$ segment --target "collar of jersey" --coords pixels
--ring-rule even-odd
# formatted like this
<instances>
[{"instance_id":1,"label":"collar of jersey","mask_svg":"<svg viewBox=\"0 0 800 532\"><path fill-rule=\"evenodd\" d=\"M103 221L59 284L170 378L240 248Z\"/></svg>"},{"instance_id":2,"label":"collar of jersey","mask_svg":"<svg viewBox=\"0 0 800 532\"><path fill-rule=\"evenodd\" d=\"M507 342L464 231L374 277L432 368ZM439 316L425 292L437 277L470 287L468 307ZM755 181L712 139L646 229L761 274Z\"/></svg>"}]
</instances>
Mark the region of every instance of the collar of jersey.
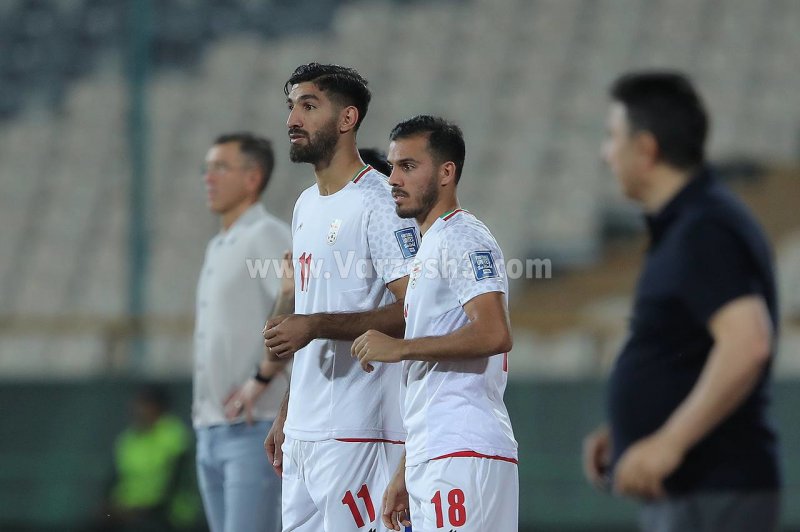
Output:
<instances>
[{"instance_id":1,"label":"collar of jersey","mask_svg":"<svg viewBox=\"0 0 800 532\"><path fill-rule=\"evenodd\" d=\"M356 172L351 180L354 183L358 183L358 182L365 174L369 172L372 168L369 164L365 164L363 167Z\"/></svg>"},{"instance_id":2,"label":"collar of jersey","mask_svg":"<svg viewBox=\"0 0 800 532\"><path fill-rule=\"evenodd\" d=\"M423 236L423 238L428 235L438 232L440 228L443 228L449 221L453 219L454 215L462 212L465 213L469 213L464 209L459 208L439 216L434 222L428 229Z\"/></svg>"},{"instance_id":3,"label":"collar of jersey","mask_svg":"<svg viewBox=\"0 0 800 532\"><path fill-rule=\"evenodd\" d=\"M333 194L323 195L319 193L319 187L316 188L317 193L317 197L325 201L335 197L352 185L357 184L369 171L373 169L370 165L365 165L360 169L359 169L347 183L339 190Z\"/></svg>"},{"instance_id":4,"label":"collar of jersey","mask_svg":"<svg viewBox=\"0 0 800 532\"><path fill-rule=\"evenodd\" d=\"M438 217L444 221L448 221L455 215L461 212L467 213L469 212L464 209L460 208L458 208L451 211L444 213Z\"/></svg>"},{"instance_id":5,"label":"collar of jersey","mask_svg":"<svg viewBox=\"0 0 800 532\"><path fill-rule=\"evenodd\" d=\"M231 234L236 229L240 227L245 227L255 222L266 212L264 207L260 200L259 200L248 208L246 211L241 214L227 230L220 231L219 235L223 238Z\"/></svg>"}]
</instances>

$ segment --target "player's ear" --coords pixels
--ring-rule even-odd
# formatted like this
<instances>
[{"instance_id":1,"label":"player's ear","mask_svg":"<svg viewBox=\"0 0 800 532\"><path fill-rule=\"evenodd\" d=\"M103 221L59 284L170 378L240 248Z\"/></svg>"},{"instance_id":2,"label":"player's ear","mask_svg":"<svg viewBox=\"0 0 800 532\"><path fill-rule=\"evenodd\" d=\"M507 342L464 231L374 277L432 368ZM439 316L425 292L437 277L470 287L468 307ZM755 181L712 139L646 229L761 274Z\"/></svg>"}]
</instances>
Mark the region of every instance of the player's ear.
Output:
<instances>
[{"instance_id":1,"label":"player's ear","mask_svg":"<svg viewBox=\"0 0 800 532\"><path fill-rule=\"evenodd\" d=\"M347 106L342 110L340 114L339 127L340 133L345 133L354 129L358 121L359 115L357 108L353 106Z\"/></svg>"},{"instance_id":2,"label":"player's ear","mask_svg":"<svg viewBox=\"0 0 800 532\"><path fill-rule=\"evenodd\" d=\"M440 186L444 186L451 183L455 183L456 177L456 165L452 161L448 161L440 165L439 170L439 182Z\"/></svg>"},{"instance_id":3,"label":"player's ear","mask_svg":"<svg viewBox=\"0 0 800 532\"><path fill-rule=\"evenodd\" d=\"M257 166L253 165L247 172L245 176L245 184L248 192L254 193L258 193L261 184L262 178L261 173L261 169Z\"/></svg>"},{"instance_id":4,"label":"player's ear","mask_svg":"<svg viewBox=\"0 0 800 532\"><path fill-rule=\"evenodd\" d=\"M658 161L659 153L659 149L657 141L654 135L647 131L642 131L635 134L635 136L633 140L637 148L637 151L642 161L649 167L655 165Z\"/></svg>"}]
</instances>

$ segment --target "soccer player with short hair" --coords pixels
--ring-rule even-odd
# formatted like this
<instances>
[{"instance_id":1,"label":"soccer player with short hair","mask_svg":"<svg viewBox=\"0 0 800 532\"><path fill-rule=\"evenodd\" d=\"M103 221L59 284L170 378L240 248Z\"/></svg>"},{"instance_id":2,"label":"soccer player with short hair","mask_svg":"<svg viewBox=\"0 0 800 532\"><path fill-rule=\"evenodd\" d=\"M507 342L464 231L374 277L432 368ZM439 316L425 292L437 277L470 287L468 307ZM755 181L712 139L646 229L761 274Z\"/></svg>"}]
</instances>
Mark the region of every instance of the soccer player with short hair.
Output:
<instances>
[{"instance_id":1,"label":"soccer player with short hair","mask_svg":"<svg viewBox=\"0 0 800 532\"><path fill-rule=\"evenodd\" d=\"M295 354L289 395L265 443L271 461L283 478L283 531L339 532L382 529L378 501L402 455L405 437L400 410L400 367L379 364L374 373L366 374L350 356L351 341L372 327L399 337L403 334L402 302L408 279L408 263L416 253L419 241L416 223L397 217L386 177L363 163L357 152L356 133L366 113L371 96L365 79L354 70L336 65L309 64L298 67L285 85L289 114L287 122L292 162L313 164L317 182L302 193L295 204L292 225L295 272L295 314L270 319L265 329L265 345L279 358Z\"/></svg>"},{"instance_id":2,"label":"soccer player with short hair","mask_svg":"<svg viewBox=\"0 0 800 532\"><path fill-rule=\"evenodd\" d=\"M440 118L422 115L398 124L392 131L388 158L393 167L389 180L399 217L417 219L423 238L411 270L404 308L406 319L405 339L395 339L377 331L368 331L354 342L352 352L368 373L374 371L378 363L402 362L403 419L408 434L405 446L405 458L383 498L383 521L393 531L406 524L409 507L414 530L440 530L509 532L517 530L518 506L517 446L503 398L507 377L507 355L512 343L507 307L507 282L502 252L488 228L470 213L460 208L456 191L464 163L465 148L461 129Z\"/></svg>"}]
</instances>

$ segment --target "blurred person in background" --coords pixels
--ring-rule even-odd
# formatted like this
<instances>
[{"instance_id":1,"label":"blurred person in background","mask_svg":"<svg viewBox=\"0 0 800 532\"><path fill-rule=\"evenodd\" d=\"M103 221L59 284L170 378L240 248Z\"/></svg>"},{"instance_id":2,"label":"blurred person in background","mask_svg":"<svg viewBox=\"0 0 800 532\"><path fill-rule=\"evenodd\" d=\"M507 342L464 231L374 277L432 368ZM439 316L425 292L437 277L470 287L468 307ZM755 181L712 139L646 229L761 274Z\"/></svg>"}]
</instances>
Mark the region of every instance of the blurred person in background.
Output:
<instances>
[{"instance_id":1,"label":"blurred person in background","mask_svg":"<svg viewBox=\"0 0 800 532\"><path fill-rule=\"evenodd\" d=\"M717 180L703 159L708 122L703 102L687 78L672 72L635 72L620 77L612 87L604 157L627 196L642 206L651 241L635 294L629 336L610 375L608 406L609 425L588 436L584 443L584 469L590 481L641 501L640 524L645 532L771 532L778 524L780 479L777 436L768 416L771 368L779 323L771 251L761 228L743 204Z\"/></svg>"},{"instance_id":2,"label":"blurred person in background","mask_svg":"<svg viewBox=\"0 0 800 532\"><path fill-rule=\"evenodd\" d=\"M379 172L387 176L391 173L391 168L387 160L386 154L382 151L376 148L360 148L358 152L363 162L371 166Z\"/></svg>"},{"instance_id":3,"label":"blurred person in background","mask_svg":"<svg viewBox=\"0 0 800 532\"><path fill-rule=\"evenodd\" d=\"M191 455L191 434L187 426L173 414L169 413L166 391L162 387L153 385L141 388L137 393L133 403L133 422L116 440L114 448L114 473L104 518L96 530L142 532L155 532L181 530L193 525L199 513L199 506L194 488L186 482Z\"/></svg>"},{"instance_id":4,"label":"blurred person in background","mask_svg":"<svg viewBox=\"0 0 800 532\"><path fill-rule=\"evenodd\" d=\"M293 309L292 279L281 282L282 258L291 245L288 225L269 214L259 200L271 177L275 160L269 140L246 132L218 136L206 155L204 178L209 209L220 217L221 230L208 244L197 290L194 366L193 422L197 435L197 463L198 479L211 532L271 532L280 530L280 486L263 454L263 441L271 426L288 386L288 376L284 362L266 357L260 332L266 319L274 313L286 313Z\"/></svg>"}]
</instances>

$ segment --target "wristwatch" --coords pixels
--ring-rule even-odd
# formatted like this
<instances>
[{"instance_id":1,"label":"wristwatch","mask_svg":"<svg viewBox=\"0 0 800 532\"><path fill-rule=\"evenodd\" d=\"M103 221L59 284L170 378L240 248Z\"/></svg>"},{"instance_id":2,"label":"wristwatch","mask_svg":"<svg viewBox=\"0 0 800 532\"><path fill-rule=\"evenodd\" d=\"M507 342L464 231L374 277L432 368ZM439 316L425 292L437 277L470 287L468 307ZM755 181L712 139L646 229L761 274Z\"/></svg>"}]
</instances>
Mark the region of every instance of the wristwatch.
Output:
<instances>
[{"instance_id":1,"label":"wristwatch","mask_svg":"<svg viewBox=\"0 0 800 532\"><path fill-rule=\"evenodd\" d=\"M261 375L259 366L257 366L256 371L253 377L255 380L261 383L265 384L269 384L271 381L273 377L271 376L267 376Z\"/></svg>"}]
</instances>

